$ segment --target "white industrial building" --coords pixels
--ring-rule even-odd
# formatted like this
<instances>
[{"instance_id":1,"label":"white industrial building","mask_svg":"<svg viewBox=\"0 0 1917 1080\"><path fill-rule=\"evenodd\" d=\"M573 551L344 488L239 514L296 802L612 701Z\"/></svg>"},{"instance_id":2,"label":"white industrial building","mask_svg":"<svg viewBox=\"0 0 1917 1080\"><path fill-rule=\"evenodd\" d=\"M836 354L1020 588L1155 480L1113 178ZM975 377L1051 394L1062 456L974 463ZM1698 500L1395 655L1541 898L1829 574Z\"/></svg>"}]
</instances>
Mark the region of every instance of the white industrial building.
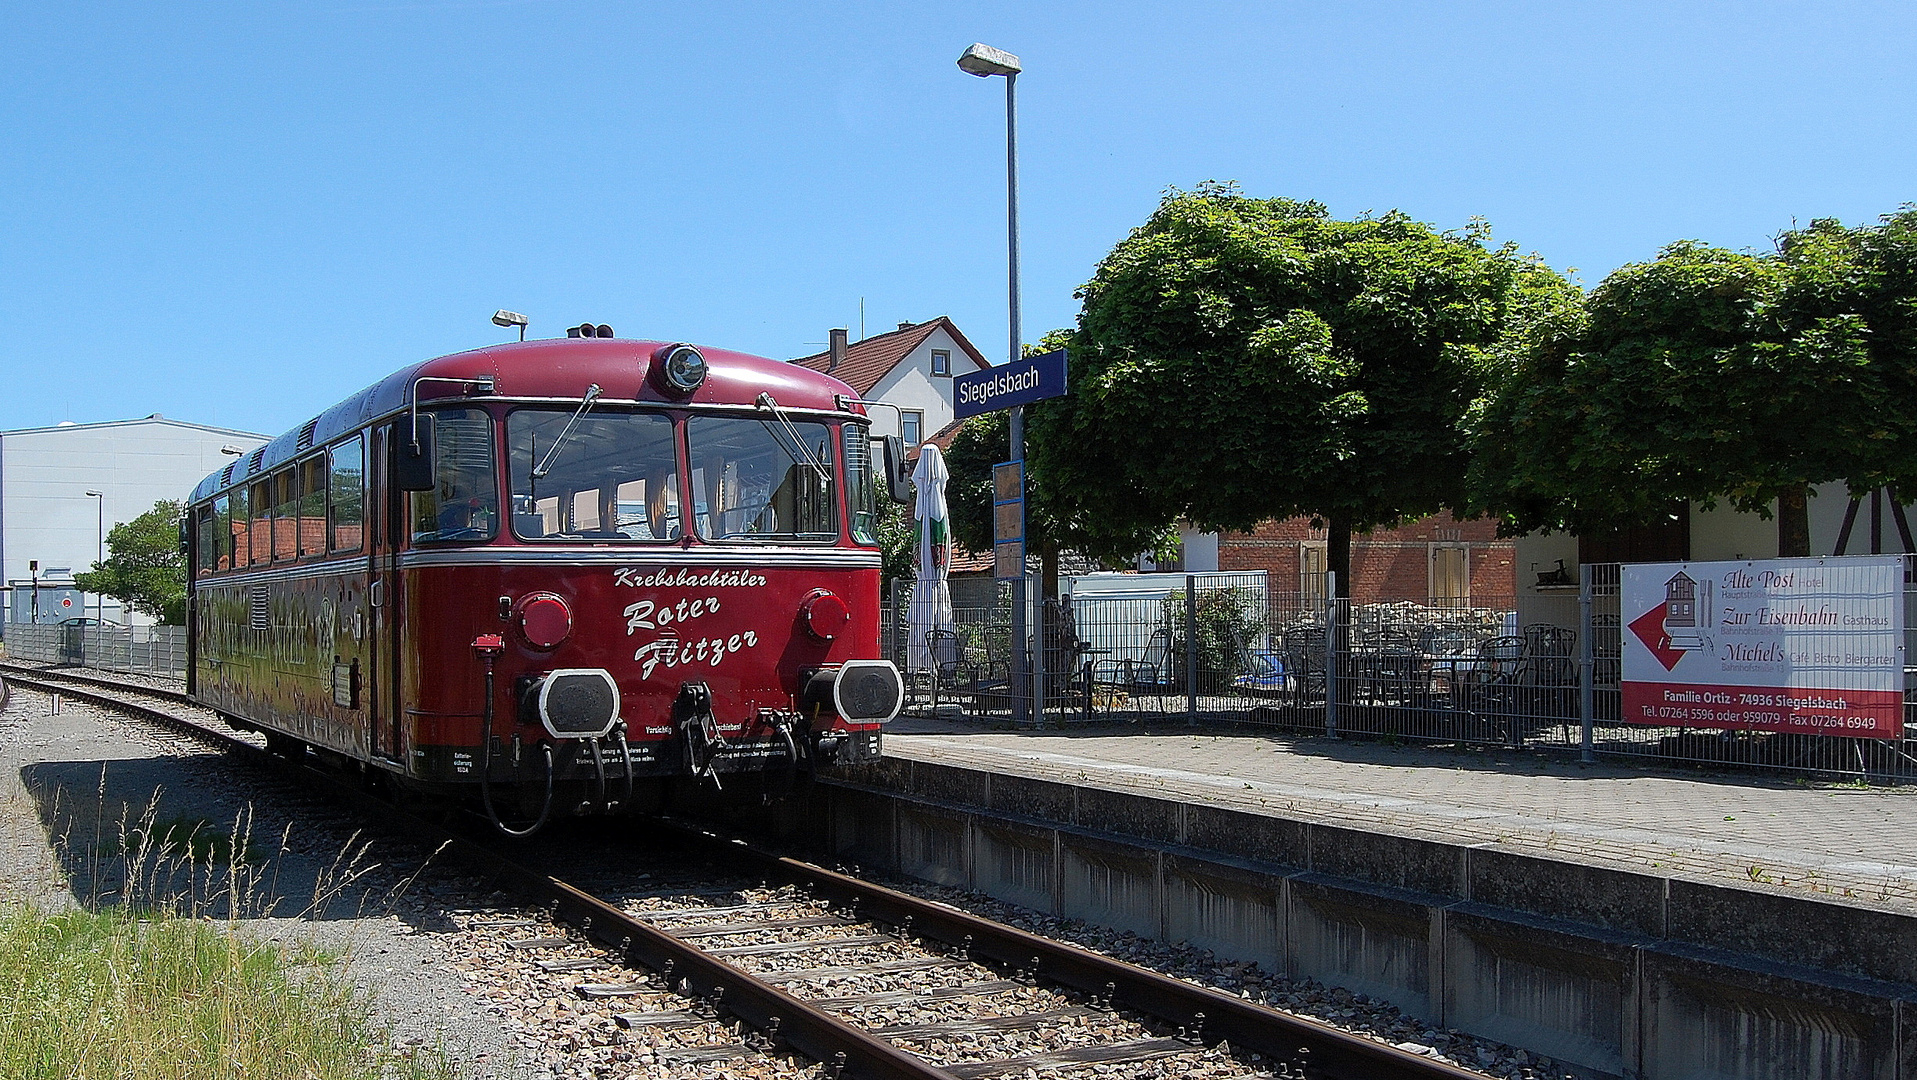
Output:
<instances>
[{"instance_id":1,"label":"white industrial building","mask_svg":"<svg viewBox=\"0 0 1917 1080\"><path fill-rule=\"evenodd\" d=\"M133 519L163 499L185 499L201 478L269 440L264 435L168 419L156 413L143 419L0 431L0 577L6 584L4 621L57 623L67 618L100 616L119 623L150 623L152 619L122 609L119 601L79 594L72 575L89 570L100 556L102 538L115 524Z\"/></svg>"}]
</instances>

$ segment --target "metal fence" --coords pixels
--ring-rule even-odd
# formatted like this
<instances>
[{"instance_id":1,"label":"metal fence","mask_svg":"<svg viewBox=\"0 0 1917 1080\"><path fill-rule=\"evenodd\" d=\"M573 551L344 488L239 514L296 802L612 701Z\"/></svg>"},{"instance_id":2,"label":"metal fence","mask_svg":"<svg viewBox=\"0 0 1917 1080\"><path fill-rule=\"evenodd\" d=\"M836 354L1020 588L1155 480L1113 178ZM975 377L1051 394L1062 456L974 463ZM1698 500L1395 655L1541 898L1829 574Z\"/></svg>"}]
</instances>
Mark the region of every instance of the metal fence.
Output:
<instances>
[{"instance_id":1,"label":"metal fence","mask_svg":"<svg viewBox=\"0 0 1917 1080\"><path fill-rule=\"evenodd\" d=\"M187 659L186 628L175 626L122 626L40 625L13 622L5 625L5 657L22 662L83 665L105 670L179 676L185 675Z\"/></svg>"},{"instance_id":2,"label":"metal fence","mask_svg":"<svg viewBox=\"0 0 1917 1080\"><path fill-rule=\"evenodd\" d=\"M908 673L914 709L959 709L974 718L1060 724L1108 722L1248 725L1301 735L1368 737L1562 751L1649 763L1687 763L1888 781L1917 780L1917 695L1905 689L1906 738L1890 739L1656 726L1621 721L1620 567L1615 563L1582 567L1581 584L1527 600L1521 623L1514 598L1469 605L1446 602L1357 604L1245 585L1240 575L1193 574L1169 594L1046 607L1046 706L1035 722L1029 715L1030 694L1010 679L1010 596L1002 589L993 605L955 608L957 628L932 669ZM911 582L897 582L888 599L882 645L903 670ZM1917 574L1906 568L1906 654L1917 658Z\"/></svg>"}]
</instances>

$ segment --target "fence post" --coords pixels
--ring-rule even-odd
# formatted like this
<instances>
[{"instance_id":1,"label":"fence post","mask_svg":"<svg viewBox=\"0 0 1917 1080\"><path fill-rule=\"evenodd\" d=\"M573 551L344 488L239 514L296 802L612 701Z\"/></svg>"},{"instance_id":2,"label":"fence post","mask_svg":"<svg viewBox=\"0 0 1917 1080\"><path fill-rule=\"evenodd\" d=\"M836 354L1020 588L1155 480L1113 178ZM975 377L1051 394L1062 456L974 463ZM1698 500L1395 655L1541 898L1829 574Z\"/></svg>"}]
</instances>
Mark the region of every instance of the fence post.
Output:
<instances>
[{"instance_id":1,"label":"fence post","mask_svg":"<svg viewBox=\"0 0 1917 1080\"><path fill-rule=\"evenodd\" d=\"M1326 602L1325 713L1326 734L1334 738L1338 737L1337 703L1338 699L1338 661L1339 616L1335 572L1327 571L1325 575Z\"/></svg>"},{"instance_id":2,"label":"fence post","mask_svg":"<svg viewBox=\"0 0 1917 1080\"><path fill-rule=\"evenodd\" d=\"M1590 563L1580 564L1579 623L1579 713L1581 725L1581 760L1588 763L1594 761L1594 679L1593 598L1594 568Z\"/></svg>"},{"instance_id":3,"label":"fence post","mask_svg":"<svg viewBox=\"0 0 1917 1080\"><path fill-rule=\"evenodd\" d=\"M1188 725L1196 725L1198 688L1196 625L1197 604L1195 590L1195 576L1187 574L1186 578L1185 601L1185 658L1187 693L1187 709Z\"/></svg>"}]
</instances>

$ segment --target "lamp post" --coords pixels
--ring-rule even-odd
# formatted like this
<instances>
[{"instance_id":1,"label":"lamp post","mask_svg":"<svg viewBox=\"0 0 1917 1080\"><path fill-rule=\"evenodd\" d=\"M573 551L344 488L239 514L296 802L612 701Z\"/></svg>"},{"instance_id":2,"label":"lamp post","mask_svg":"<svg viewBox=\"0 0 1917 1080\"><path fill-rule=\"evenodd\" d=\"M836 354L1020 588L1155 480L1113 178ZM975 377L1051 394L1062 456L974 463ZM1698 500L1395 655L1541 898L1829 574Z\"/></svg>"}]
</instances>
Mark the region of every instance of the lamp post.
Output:
<instances>
[{"instance_id":1,"label":"lamp post","mask_svg":"<svg viewBox=\"0 0 1917 1080\"><path fill-rule=\"evenodd\" d=\"M1019 361L1022 350L1019 267L1018 182L1016 122L1016 76L1023 70L1017 55L979 43L973 43L956 62L963 71L982 78L1004 76L1006 92L1007 174L1008 310L1008 363ZM1022 567L1013 599L1014 678L1025 675L1025 656L1030 655L1033 719L1042 724L1044 703L1043 674L1043 628L1038 626L1036 648L1031 647L1033 633L1030 627L1042 620L1028 618L1027 608L1032 598L1028 578ZM1024 418L1022 405L1010 409L1010 459L1022 463L1025 458ZM1026 533L1025 505L1021 491L1020 510L1020 534L1022 547Z\"/></svg>"},{"instance_id":2,"label":"lamp post","mask_svg":"<svg viewBox=\"0 0 1917 1080\"><path fill-rule=\"evenodd\" d=\"M96 500L96 572L104 561L104 492L88 490L85 495ZM104 596L96 591L96 636L102 633ZM84 627L82 627L81 636L82 649L81 661L84 666L86 656Z\"/></svg>"}]
</instances>

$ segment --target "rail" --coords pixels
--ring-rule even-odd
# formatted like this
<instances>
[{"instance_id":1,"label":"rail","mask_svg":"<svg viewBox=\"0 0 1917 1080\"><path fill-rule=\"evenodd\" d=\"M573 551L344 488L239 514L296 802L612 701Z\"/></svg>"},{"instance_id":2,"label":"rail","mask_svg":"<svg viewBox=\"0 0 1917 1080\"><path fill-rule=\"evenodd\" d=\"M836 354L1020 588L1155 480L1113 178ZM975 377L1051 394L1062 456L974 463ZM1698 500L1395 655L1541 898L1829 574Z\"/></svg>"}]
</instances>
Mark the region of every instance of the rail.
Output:
<instances>
[{"instance_id":1,"label":"rail","mask_svg":"<svg viewBox=\"0 0 1917 1080\"><path fill-rule=\"evenodd\" d=\"M1178 1036L1114 1049L1113 1054L1163 1055L1220 1043L1282 1062L1309 1062L1313 1078L1464 1078L1480 1074L941 905L785 855L693 822L667 820L671 833L715 862L792 885L858 912L858 918L892 926L901 937L939 940L962 957L993 960L1031 986L1040 981L1082 992L1101 1010L1119 1005L1178 1029ZM77 673L0 663L1 682L62 694L165 725L250 760L320 783L356 811L372 815L548 902L558 918L642 968L669 973L675 989L717 1006L759 1032L746 1046L762 1049L789 1048L815 1060L843 1065L846 1075L884 1080L954 1080L995 1075L990 1062L941 1067L730 963L723 957L620 907L553 875L540 871L461 831L412 814L326 771L276 756L253 742L123 695L130 694L173 705L192 704L185 693Z\"/></svg>"}]
</instances>

